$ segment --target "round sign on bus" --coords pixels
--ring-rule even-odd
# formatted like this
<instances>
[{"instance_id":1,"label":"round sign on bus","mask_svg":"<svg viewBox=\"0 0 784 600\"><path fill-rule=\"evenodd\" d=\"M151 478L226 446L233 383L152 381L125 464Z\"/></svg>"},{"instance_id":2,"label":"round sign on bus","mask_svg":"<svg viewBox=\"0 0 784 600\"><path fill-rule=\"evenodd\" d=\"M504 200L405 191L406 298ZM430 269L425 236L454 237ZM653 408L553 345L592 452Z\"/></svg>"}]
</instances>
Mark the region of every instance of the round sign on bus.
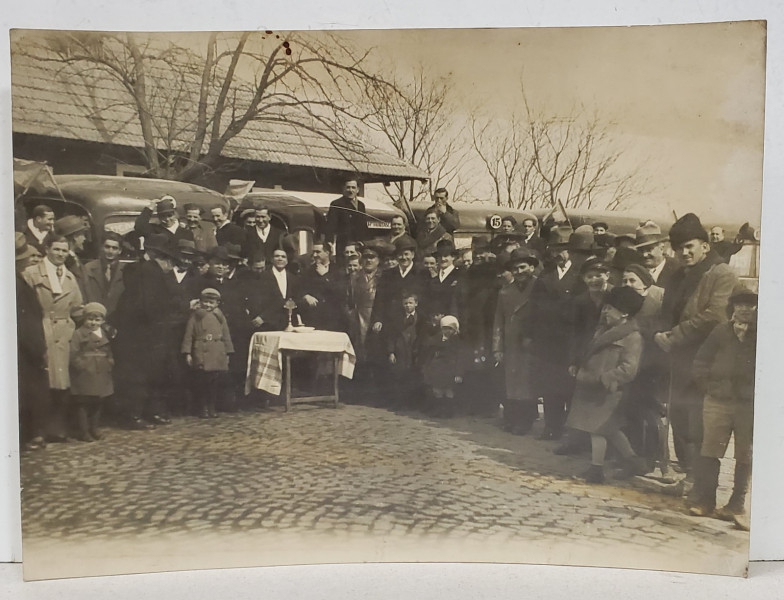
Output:
<instances>
[{"instance_id":1,"label":"round sign on bus","mask_svg":"<svg viewBox=\"0 0 784 600\"><path fill-rule=\"evenodd\" d=\"M499 214L494 214L490 216L488 221L489 225L492 229L500 229L502 222L502 218Z\"/></svg>"}]
</instances>

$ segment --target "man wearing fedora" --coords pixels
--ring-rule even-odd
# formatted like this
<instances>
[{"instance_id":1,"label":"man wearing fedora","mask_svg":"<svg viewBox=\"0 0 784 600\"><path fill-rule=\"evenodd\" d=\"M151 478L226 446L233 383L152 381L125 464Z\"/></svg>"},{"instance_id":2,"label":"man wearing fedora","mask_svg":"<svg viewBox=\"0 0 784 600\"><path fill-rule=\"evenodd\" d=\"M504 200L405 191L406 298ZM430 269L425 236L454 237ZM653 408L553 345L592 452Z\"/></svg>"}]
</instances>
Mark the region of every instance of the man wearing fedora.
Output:
<instances>
[{"instance_id":1,"label":"man wearing fedora","mask_svg":"<svg viewBox=\"0 0 784 600\"><path fill-rule=\"evenodd\" d=\"M33 246L27 243L25 234L17 232L15 238L16 292L17 322L20 441L24 449L33 450L45 448L51 410L47 372L47 350L43 323L44 315L36 293L23 276L24 271L30 266L30 261L36 250Z\"/></svg>"},{"instance_id":2,"label":"man wearing fedora","mask_svg":"<svg viewBox=\"0 0 784 600\"><path fill-rule=\"evenodd\" d=\"M151 201L149 205L145 207L136 219L134 229L138 235L147 237L152 234L163 234L176 240L182 238L193 240L193 234L191 230L180 225L176 209L176 199L168 194L159 199ZM152 222L153 210L158 220L157 224Z\"/></svg>"},{"instance_id":3,"label":"man wearing fedora","mask_svg":"<svg viewBox=\"0 0 784 600\"><path fill-rule=\"evenodd\" d=\"M117 328L115 351L117 381L124 404L129 427L133 429L147 429L170 422L166 414L166 402L172 388L172 373L177 372L180 345L179 324L189 307L181 294L177 293L171 272L179 258L176 242L171 235L150 233L145 240L145 253L149 260L143 260L124 271L125 291L119 300L112 324Z\"/></svg>"},{"instance_id":4,"label":"man wearing fedora","mask_svg":"<svg viewBox=\"0 0 784 600\"><path fill-rule=\"evenodd\" d=\"M533 379L535 372L533 363L535 350L532 337L534 312L532 296L536 278L535 273L540 261L533 252L523 247L512 252L508 263L515 281L499 290L493 326L492 350L495 364L503 366L505 383L504 418L504 428L514 434L523 435L529 431L538 416L538 395Z\"/></svg>"},{"instance_id":5,"label":"man wearing fedora","mask_svg":"<svg viewBox=\"0 0 784 600\"><path fill-rule=\"evenodd\" d=\"M65 266L76 278L80 285L83 280L84 275L82 262L79 256L84 250L85 244L87 240L88 226L84 218L76 215L67 215L54 222L54 233L67 239L69 246L69 251L65 262Z\"/></svg>"},{"instance_id":6,"label":"man wearing fedora","mask_svg":"<svg viewBox=\"0 0 784 600\"><path fill-rule=\"evenodd\" d=\"M697 351L715 326L727 320L726 309L729 298L738 280L732 269L709 247L708 235L696 214L688 213L676 221L669 233L670 243L682 266L672 277L665 291L662 306L662 314L666 329L655 334L654 342L670 356L670 398L669 407L674 446L680 469L690 475L695 458L699 455L703 434L703 397L693 377L692 366Z\"/></svg>"},{"instance_id":7,"label":"man wearing fedora","mask_svg":"<svg viewBox=\"0 0 784 600\"><path fill-rule=\"evenodd\" d=\"M549 230L548 251L550 263L537 278L533 293L534 311L532 338L536 349L539 396L543 397L544 407L545 427L541 437L548 440L558 439L562 435L568 407L574 389L574 380L569 375L570 352L573 330L572 318L574 297L585 289L579 273L579 265L587 259L587 247L593 243L593 231L575 232L567 225L556 225ZM575 254L571 253L573 248L579 251Z\"/></svg>"},{"instance_id":8,"label":"man wearing fedora","mask_svg":"<svg viewBox=\"0 0 784 600\"><path fill-rule=\"evenodd\" d=\"M81 281L83 297L86 303L95 302L102 304L106 308L108 321L116 309L120 296L124 293L123 270L124 266L120 261L122 242L122 236L115 232L105 232L99 252L99 258L85 264Z\"/></svg>"},{"instance_id":9,"label":"man wearing fedora","mask_svg":"<svg viewBox=\"0 0 784 600\"><path fill-rule=\"evenodd\" d=\"M680 268L677 260L666 255L666 243L668 236L662 234L661 228L654 221L650 220L637 227L635 234L635 247L642 256L642 263L650 272L655 284L659 287L666 289L674 273Z\"/></svg>"}]
</instances>

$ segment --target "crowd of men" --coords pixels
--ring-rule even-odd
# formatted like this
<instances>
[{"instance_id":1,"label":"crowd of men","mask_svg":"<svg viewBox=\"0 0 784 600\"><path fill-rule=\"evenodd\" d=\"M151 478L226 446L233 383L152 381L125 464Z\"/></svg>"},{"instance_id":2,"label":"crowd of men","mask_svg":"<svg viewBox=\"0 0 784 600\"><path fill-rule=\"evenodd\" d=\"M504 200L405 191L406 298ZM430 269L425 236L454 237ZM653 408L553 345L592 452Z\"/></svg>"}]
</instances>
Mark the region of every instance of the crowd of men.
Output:
<instances>
[{"instance_id":1,"label":"crowd of men","mask_svg":"<svg viewBox=\"0 0 784 600\"><path fill-rule=\"evenodd\" d=\"M85 220L71 214L56 220L50 207L36 206L16 240L22 441L31 450L76 436L87 441L101 437L95 424L79 429L72 387L75 329L85 321L85 305L104 315L96 336L110 339L114 424L139 430L165 425L174 417L265 407L270 399L244 393L249 340L256 331L281 331L288 323L287 299L296 303L295 318L316 329L347 332L358 355L354 381L344 381L344 400L447 417L468 413L493 417L502 409L502 427L516 435L529 434L543 404L542 440L560 440L556 453L592 453L586 481L604 482L607 443L619 454L619 478L653 471L664 480L671 475L668 438L671 430L679 470L689 475L691 512L732 518L743 513L751 463L751 428L756 330L756 295L742 288L727 262L743 241L726 242L720 230L707 231L694 213L682 216L665 236L654 221L642 222L633 235L615 236L604 222L573 229L568 223L504 220L498 236L473 236L470 248L456 248L454 236L461 222L444 189L435 190L433 204L418 223L394 216L388 236L375 236L355 180L349 180L329 210L325 229L316 236L310 257L299 257L288 235L274 226L263 205L232 216L223 205L203 214L199 207L186 205L183 220L177 215L175 198L164 196L145 209L134 224L140 258L128 264L119 260L128 238L106 231L98 259L83 264L81 256L87 236ZM210 379L211 411L194 401L203 382L182 342L193 313L218 304L227 361L224 379ZM718 465L733 431L736 445L735 489L729 504L715 514ZM220 329L204 335L203 343L221 340Z\"/></svg>"}]
</instances>

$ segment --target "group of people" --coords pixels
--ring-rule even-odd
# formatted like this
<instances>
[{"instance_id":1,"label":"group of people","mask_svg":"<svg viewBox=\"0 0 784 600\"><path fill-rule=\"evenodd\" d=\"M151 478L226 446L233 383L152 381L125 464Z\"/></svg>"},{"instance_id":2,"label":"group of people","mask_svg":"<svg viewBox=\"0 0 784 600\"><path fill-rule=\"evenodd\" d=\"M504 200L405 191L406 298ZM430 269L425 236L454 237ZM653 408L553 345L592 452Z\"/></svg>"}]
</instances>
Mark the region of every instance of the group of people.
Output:
<instances>
[{"instance_id":1,"label":"group of people","mask_svg":"<svg viewBox=\"0 0 784 600\"><path fill-rule=\"evenodd\" d=\"M375 235L353 179L329 208L325 228L315 239L310 257L298 257L263 206L240 213L235 223L225 206L212 207L208 221L197 206L185 206L185 219L178 218L175 199L167 196L151 204L135 222L140 257L134 263L119 262L126 239L106 231L97 260L81 264L87 223L73 214L56 220L48 206L37 206L16 241L22 440L30 450L73 436L86 441L100 438L101 409L111 396L122 425L141 430L167 424L173 416L194 414L204 418L269 400L243 395L249 341L254 332L284 330L293 305L295 318L319 330L346 331L358 356L354 381L344 381L343 399L449 417L464 413L495 416L501 407L503 428L516 435L529 434L543 406L542 440L560 440L557 454L591 453L586 482L603 483L608 445L619 459L618 478L654 471L664 479L670 474L669 437L671 428L678 469L687 475L691 512L730 518L743 513L750 475L757 295L742 287L727 261L739 244L727 242L718 253L696 214L683 215L665 236L652 220L640 225L634 235L612 235L606 223L580 226L505 218L497 236L474 236L468 248L454 245L461 218L441 188L419 224L396 215L387 236ZM735 487L729 504L716 513L718 466L733 433L735 437Z\"/></svg>"}]
</instances>

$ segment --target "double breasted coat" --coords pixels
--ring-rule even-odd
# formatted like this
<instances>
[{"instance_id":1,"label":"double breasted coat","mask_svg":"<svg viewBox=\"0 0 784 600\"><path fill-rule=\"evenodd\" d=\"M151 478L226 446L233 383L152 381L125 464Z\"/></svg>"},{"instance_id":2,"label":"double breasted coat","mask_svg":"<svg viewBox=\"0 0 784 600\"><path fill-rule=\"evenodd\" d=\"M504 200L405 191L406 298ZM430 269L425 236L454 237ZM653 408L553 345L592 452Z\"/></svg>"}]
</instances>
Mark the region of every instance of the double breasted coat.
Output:
<instances>
[{"instance_id":1,"label":"double breasted coat","mask_svg":"<svg viewBox=\"0 0 784 600\"><path fill-rule=\"evenodd\" d=\"M81 327L75 331L70 343L70 363L71 391L73 395L105 397L111 396L114 392L112 372L114 363L111 347L111 343L105 332L99 337L84 327Z\"/></svg>"},{"instance_id":2,"label":"double breasted coat","mask_svg":"<svg viewBox=\"0 0 784 600\"><path fill-rule=\"evenodd\" d=\"M70 387L69 363L70 359L70 340L76 327L72 317L83 306L83 298L75 276L65 268L61 284L62 293L54 294L44 261L38 264L27 269L23 275L24 279L35 291L43 312L43 327L47 350L47 363L50 389L64 390Z\"/></svg>"},{"instance_id":3,"label":"double breasted coat","mask_svg":"<svg viewBox=\"0 0 784 600\"><path fill-rule=\"evenodd\" d=\"M523 284L515 282L505 286L499 291L494 320L492 344L493 352L502 352L504 356L504 365L506 397L510 399L529 400L537 398L533 379L535 371L534 364L535 359L532 335L533 331L532 320L533 316L532 293L536 279L532 277L529 281Z\"/></svg>"},{"instance_id":4,"label":"double breasted coat","mask_svg":"<svg viewBox=\"0 0 784 600\"><path fill-rule=\"evenodd\" d=\"M368 359L368 351L379 346L373 342L380 341L379 334L370 332L372 311L382 271L378 269L369 276L363 271L353 273L350 279L348 299L348 333L356 352L358 359Z\"/></svg>"},{"instance_id":5,"label":"double breasted coat","mask_svg":"<svg viewBox=\"0 0 784 600\"><path fill-rule=\"evenodd\" d=\"M594 434L605 435L612 433L623 425L623 417L619 407L623 396L624 386L634 380L639 367L643 344L642 337L634 320L630 320L608 329L600 326L586 349L584 357L581 359L575 381L575 389L566 425L568 427Z\"/></svg>"},{"instance_id":6,"label":"double breasted coat","mask_svg":"<svg viewBox=\"0 0 784 600\"><path fill-rule=\"evenodd\" d=\"M191 354L194 368L208 372L228 371L229 365L229 356L234 350L226 318L218 308L209 311L199 308L191 314L187 324L181 348L182 354Z\"/></svg>"}]
</instances>

